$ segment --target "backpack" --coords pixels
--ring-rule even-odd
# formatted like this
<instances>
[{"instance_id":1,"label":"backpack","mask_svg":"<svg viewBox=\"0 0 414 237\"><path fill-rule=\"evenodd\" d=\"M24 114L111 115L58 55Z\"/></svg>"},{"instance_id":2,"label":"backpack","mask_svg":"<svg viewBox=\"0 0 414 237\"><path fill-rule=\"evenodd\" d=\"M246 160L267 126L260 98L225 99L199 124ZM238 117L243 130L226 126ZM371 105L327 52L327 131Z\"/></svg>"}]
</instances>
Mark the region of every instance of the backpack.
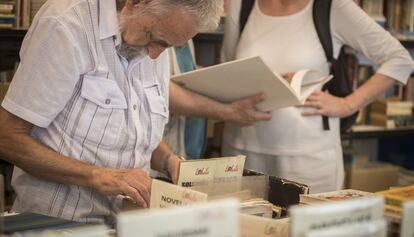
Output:
<instances>
[{"instance_id":1,"label":"backpack","mask_svg":"<svg viewBox=\"0 0 414 237\"><path fill-rule=\"evenodd\" d=\"M313 19L318 36L324 50L327 59L331 66L330 73L335 77L325 84L322 89L323 91L328 90L330 94L339 97L345 97L349 95L353 92L353 86L348 74L347 59L345 53L345 47L341 47L340 54L336 60L333 56L333 45L330 27L330 13L332 0L314 0L313 11ZM240 36L243 31L255 2L255 0L242 0L239 22L239 28ZM355 122L359 112L357 112L349 116L340 119L340 127L342 133L348 131ZM324 130L329 130L329 120L327 116L322 116L322 121Z\"/></svg>"}]
</instances>

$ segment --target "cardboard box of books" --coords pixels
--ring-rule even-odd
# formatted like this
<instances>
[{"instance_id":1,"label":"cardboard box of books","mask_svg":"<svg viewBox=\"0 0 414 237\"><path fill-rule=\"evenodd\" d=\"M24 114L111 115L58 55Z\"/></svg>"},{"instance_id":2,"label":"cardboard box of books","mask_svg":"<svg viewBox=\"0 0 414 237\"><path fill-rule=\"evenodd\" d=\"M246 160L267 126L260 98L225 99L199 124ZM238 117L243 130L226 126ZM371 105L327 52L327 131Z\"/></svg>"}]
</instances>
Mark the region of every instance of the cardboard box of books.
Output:
<instances>
[{"instance_id":1,"label":"cardboard box of books","mask_svg":"<svg viewBox=\"0 0 414 237\"><path fill-rule=\"evenodd\" d=\"M291 218L290 233L290 237L305 237L308 232L312 231L343 227L355 224L369 222L382 219L383 217L384 199L380 197L366 197L363 198L348 200L337 202L331 202L319 205L303 206L295 206L290 209Z\"/></svg>"},{"instance_id":2,"label":"cardboard box of books","mask_svg":"<svg viewBox=\"0 0 414 237\"><path fill-rule=\"evenodd\" d=\"M281 208L282 211L281 216L283 217L287 215L287 211L290 206L299 204L300 199L300 195L307 194L309 193L310 189L307 185L275 176L270 176L251 170L245 170L244 175L248 177L251 176L260 176L264 177L267 183L268 193L265 198L267 200L276 206Z\"/></svg>"},{"instance_id":3,"label":"cardboard box of books","mask_svg":"<svg viewBox=\"0 0 414 237\"><path fill-rule=\"evenodd\" d=\"M134 211L121 213L117 219L117 236L122 237L134 237L138 235L148 237L173 236L225 237L239 237L240 233L239 202L234 199L228 199L212 202L199 204L189 207L185 207L166 209L161 209L149 211Z\"/></svg>"},{"instance_id":4,"label":"cardboard box of books","mask_svg":"<svg viewBox=\"0 0 414 237\"><path fill-rule=\"evenodd\" d=\"M365 163L353 166L347 167L346 172L346 188L351 189L360 190L370 192L376 192L388 189L393 186L397 185L398 181L399 167L386 163L370 162Z\"/></svg>"},{"instance_id":5,"label":"cardboard box of books","mask_svg":"<svg viewBox=\"0 0 414 237\"><path fill-rule=\"evenodd\" d=\"M158 180L153 180L151 189L150 208L152 209L176 207L186 206L209 201L214 200L230 198L236 198L241 202L240 211L242 213L264 217L269 218L276 217L280 217L282 211L278 208L273 206L273 204L259 197L255 197L247 190L236 192L225 192L225 194L218 195L217 193L211 193L212 195L208 192L204 193L197 190L179 186ZM123 211L127 211L139 209L139 208L131 199L123 199ZM220 185L221 188L226 186ZM231 185L232 183L226 184Z\"/></svg>"}]
</instances>

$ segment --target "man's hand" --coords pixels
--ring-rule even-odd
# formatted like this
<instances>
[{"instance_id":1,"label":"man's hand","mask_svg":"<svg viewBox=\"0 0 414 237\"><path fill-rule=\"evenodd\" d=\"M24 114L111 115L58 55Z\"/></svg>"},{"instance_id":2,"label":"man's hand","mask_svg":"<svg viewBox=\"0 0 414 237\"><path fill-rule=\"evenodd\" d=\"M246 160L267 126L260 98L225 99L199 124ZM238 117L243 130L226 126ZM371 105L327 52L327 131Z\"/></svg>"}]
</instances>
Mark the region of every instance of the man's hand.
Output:
<instances>
[{"instance_id":1,"label":"man's hand","mask_svg":"<svg viewBox=\"0 0 414 237\"><path fill-rule=\"evenodd\" d=\"M120 194L129 196L140 206L145 208L149 207L150 197L151 179L146 172L141 169L118 169L96 168L92 173L91 186L98 191L103 194L110 196L115 196Z\"/></svg>"},{"instance_id":2,"label":"man's hand","mask_svg":"<svg viewBox=\"0 0 414 237\"><path fill-rule=\"evenodd\" d=\"M270 112L260 112L255 109L255 105L263 101L264 101L265 97L263 93L258 95L252 96L247 98L232 102L230 105L230 109L228 116L224 116L224 121L228 122L232 122L242 126L249 126L253 124L258 121L265 120L270 120L272 116Z\"/></svg>"},{"instance_id":3,"label":"man's hand","mask_svg":"<svg viewBox=\"0 0 414 237\"><path fill-rule=\"evenodd\" d=\"M310 107L315 109L313 111L301 113L305 116L323 115L331 117L338 117L340 118L348 116L355 112L347 102L345 98L336 97L329 94L328 92L316 91L310 95L305 103L305 107Z\"/></svg>"}]
</instances>

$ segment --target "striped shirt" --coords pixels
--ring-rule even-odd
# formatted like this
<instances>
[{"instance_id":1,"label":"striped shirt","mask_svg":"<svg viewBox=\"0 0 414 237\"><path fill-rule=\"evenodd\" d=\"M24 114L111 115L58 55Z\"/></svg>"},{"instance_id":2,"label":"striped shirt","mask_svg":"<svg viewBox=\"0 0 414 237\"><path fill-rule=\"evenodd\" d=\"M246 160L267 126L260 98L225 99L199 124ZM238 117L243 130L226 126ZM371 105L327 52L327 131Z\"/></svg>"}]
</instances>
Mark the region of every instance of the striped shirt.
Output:
<instances>
[{"instance_id":1,"label":"striped shirt","mask_svg":"<svg viewBox=\"0 0 414 237\"><path fill-rule=\"evenodd\" d=\"M22 59L2 106L11 113L33 124L32 136L41 143L61 154L99 167L122 168L142 168L149 172L151 154L161 141L164 127L168 119L168 93L169 67L167 53L163 53L155 60L145 57L135 59L128 62L117 54L116 47L121 41L118 24L115 0L49 0L38 13L24 40L20 54ZM34 212L87 223L105 222L111 223L115 214L119 211L121 200L103 195L92 189L73 185L60 184L34 177L15 167L12 184L17 194L13 209L18 212Z\"/></svg>"}]
</instances>

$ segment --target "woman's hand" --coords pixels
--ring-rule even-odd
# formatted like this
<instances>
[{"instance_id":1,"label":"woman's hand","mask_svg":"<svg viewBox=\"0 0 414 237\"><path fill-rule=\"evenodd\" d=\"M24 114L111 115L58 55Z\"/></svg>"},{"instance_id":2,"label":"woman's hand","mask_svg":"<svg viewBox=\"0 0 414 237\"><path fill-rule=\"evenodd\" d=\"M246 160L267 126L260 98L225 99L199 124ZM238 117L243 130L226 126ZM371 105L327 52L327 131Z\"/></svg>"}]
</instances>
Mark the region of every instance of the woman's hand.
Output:
<instances>
[{"instance_id":1,"label":"woman's hand","mask_svg":"<svg viewBox=\"0 0 414 237\"><path fill-rule=\"evenodd\" d=\"M314 110L302 113L302 115L307 116L324 115L330 117L338 117L340 118L348 116L355 112L351 107L347 101L346 98L336 97L328 93L329 92L316 91L309 96L306 101L304 107L314 108Z\"/></svg>"}]
</instances>

